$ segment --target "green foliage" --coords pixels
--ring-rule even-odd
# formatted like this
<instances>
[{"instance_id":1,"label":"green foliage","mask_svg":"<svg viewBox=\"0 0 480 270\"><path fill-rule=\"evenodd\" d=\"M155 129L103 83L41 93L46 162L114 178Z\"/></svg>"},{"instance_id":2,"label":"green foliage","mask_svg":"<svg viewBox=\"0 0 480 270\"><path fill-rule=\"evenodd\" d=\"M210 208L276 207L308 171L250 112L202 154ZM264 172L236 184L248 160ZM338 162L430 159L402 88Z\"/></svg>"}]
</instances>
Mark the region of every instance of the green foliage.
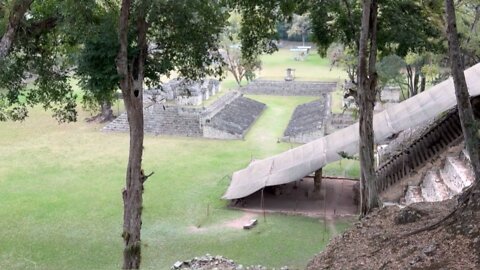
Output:
<instances>
[{"instance_id":1,"label":"green foliage","mask_svg":"<svg viewBox=\"0 0 480 270\"><path fill-rule=\"evenodd\" d=\"M359 37L359 33L361 16L361 5L360 1L354 0L339 1L333 0L316 0L311 2L310 13L312 25L313 38L318 47L319 52L321 56L325 56L328 48L332 43L336 42L344 44L348 47L357 48L356 44Z\"/></svg>"},{"instance_id":2,"label":"green foliage","mask_svg":"<svg viewBox=\"0 0 480 270\"><path fill-rule=\"evenodd\" d=\"M241 29L241 15L236 11L231 12L226 26L221 36L221 53L225 64L224 66L234 77L238 85L240 85L244 77L249 81L255 79L255 71L261 69L262 63L259 56L252 59L247 59L243 57L241 47L241 41L239 36Z\"/></svg>"},{"instance_id":3,"label":"green foliage","mask_svg":"<svg viewBox=\"0 0 480 270\"><path fill-rule=\"evenodd\" d=\"M254 0L232 0L233 6L237 8L242 16L242 26L239 36L242 43L242 56L248 61L256 59L261 53L272 53L277 50L276 41L278 38L277 30L276 26L279 21L283 21L302 5L302 1L286 0L279 1L271 0L259 2Z\"/></svg>"},{"instance_id":4,"label":"green foliage","mask_svg":"<svg viewBox=\"0 0 480 270\"><path fill-rule=\"evenodd\" d=\"M69 71L71 63L66 54L73 49L72 39L65 30L71 27L64 18L72 18L74 8L65 9L67 3L73 4L73 1L60 1L51 0L47 1L33 1L27 16L23 20L15 37L13 46L8 56L1 60L3 65L10 67L0 69L1 86L4 90L0 97L0 108L1 120L23 120L27 115L27 106L32 106L40 103L46 109L52 110L55 118L61 122L76 121L76 97L68 81ZM28 88L25 82L27 77L34 81ZM94 1L82 0L83 4Z\"/></svg>"},{"instance_id":5,"label":"green foliage","mask_svg":"<svg viewBox=\"0 0 480 270\"><path fill-rule=\"evenodd\" d=\"M208 75L217 76L222 75L222 58L219 52L219 43L220 35L228 19L228 11L221 2L214 1L184 0L177 1L169 0L167 1L152 1L148 7L147 22L149 26L148 37L150 44L156 46L149 53L145 68L146 84L152 84L159 83L161 75L168 75L174 70L180 75L192 79L201 79Z\"/></svg>"},{"instance_id":6,"label":"green foliage","mask_svg":"<svg viewBox=\"0 0 480 270\"><path fill-rule=\"evenodd\" d=\"M379 51L385 55L396 54L402 57L406 55L409 51L434 51L442 49L441 28L430 20L431 11L418 1L408 0L387 0L379 3L377 43ZM337 0L318 0L312 2L310 8L311 17L313 26L312 27L315 42L319 45L319 51L321 55L325 55L327 48L334 42L338 42L358 50L358 41L360 33L361 7L361 1L357 0L335 1Z\"/></svg>"},{"instance_id":7,"label":"green foliage","mask_svg":"<svg viewBox=\"0 0 480 270\"><path fill-rule=\"evenodd\" d=\"M287 33L289 37L296 36L300 36L302 37L302 41L304 41L306 37L309 33L311 28L310 15L306 13L301 15L295 14L293 14L292 20L289 28L287 31Z\"/></svg>"},{"instance_id":8,"label":"green foliage","mask_svg":"<svg viewBox=\"0 0 480 270\"><path fill-rule=\"evenodd\" d=\"M390 83L397 83L403 79L402 69L404 69L406 64L402 58L397 55L388 55L390 56L383 57L381 61L377 63L377 73L378 71L380 85L384 86Z\"/></svg>"},{"instance_id":9,"label":"green foliage","mask_svg":"<svg viewBox=\"0 0 480 270\"><path fill-rule=\"evenodd\" d=\"M80 85L85 91L83 98L83 103L85 107L93 110L98 110L98 106L103 102L112 102L115 96L115 92L118 87L119 78L115 64L115 59L119 48L118 37L116 26L118 19L118 10L109 10L98 11L97 16L92 20L96 23L90 26L88 36L84 38L82 46L78 53L77 62L76 75L80 76Z\"/></svg>"}]
</instances>

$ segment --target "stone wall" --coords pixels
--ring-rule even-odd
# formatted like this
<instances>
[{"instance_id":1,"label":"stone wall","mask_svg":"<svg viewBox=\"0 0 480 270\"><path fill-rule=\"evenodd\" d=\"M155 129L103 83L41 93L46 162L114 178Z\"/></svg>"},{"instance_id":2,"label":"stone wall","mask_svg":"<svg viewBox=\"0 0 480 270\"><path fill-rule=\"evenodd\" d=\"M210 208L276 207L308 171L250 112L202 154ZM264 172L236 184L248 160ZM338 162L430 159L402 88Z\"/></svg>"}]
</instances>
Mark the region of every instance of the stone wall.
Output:
<instances>
[{"instance_id":1,"label":"stone wall","mask_svg":"<svg viewBox=\"0 0 480 270\"><path fill-rule=\"evenodd\" d=\"M165 105L161 103L145 104L144 113L145 132L149 134L195 137L203 137L221 139L242 139L250 127L265 108L265 104L243 97L241 93L233 91L223 96L206 108L201 108L173 105ZM116 119L104 127L102 131L121 132L128 132L129 128L126 113L124 113Z\"/></svg>"},{"instance_id":2,"label":"stone wall","mask_svg":"<svg viewBox=\"0 0 480 270\"><path fill-rule=\"evenodd\" d=\"M325 126L330 114L330 94L324 93L320 99L297 106L284 133L283 141L299 143L306 143L324 136L325 132Z\"/></svg>"},{"instance_id":3,"label":"stone wall","mask_svg":"<svg viewBox=\"0 0 480 270\"><path fill-rule=\"evenodd\" d=\"M292 81L280 81L260 80L256 80L245 86L240 88L240 91L245 94L273 95L282 96L321 96L325 93L329 93L335 91L337 87L337 82L326 82Z\"/></svg>"}]
</instances>

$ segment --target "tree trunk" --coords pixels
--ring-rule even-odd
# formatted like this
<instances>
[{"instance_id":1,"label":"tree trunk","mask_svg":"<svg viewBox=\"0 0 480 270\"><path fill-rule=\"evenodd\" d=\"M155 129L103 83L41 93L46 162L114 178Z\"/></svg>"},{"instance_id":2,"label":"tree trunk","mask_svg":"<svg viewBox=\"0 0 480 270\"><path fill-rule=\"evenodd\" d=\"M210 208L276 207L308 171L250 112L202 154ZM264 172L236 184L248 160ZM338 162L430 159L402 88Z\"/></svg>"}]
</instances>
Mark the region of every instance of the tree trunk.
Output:
<instances>
[{"instance_id":1,"label":"tree trunk","mask_svg":"<svg viewBox=\"0 0 480 270\"><path fill-rule=\"evenodd\" d=\"M418 94L418 90L419 76L418 68L415 68L415 71L413 83L413 95L411 96L414 96Z\"/></svg>"},{"instance_id":2,"label":"tree trunk","mask_svg":"<svg viewBox=\"0 0 480 270\"><path fill-rule=\"evenodd\" d=\"M425 76L422 75L421 77L420 86L420 90L418 91L423 92L424 92L426 87L426 80Z\"/></svg>"},{"instance_id":3,"label":"tree trunk","mask_svg":"<svg viewBox=\"0 0 480 270\"><path fill-rule=\"evenodd\" d=\"M360 137L359 148L360 165L361 169L360 188L361 201L360 199L361 216L368 214L374 208L378 206L378 195L376 189L376 185L374 167L374 145L373 122L373 109L375 101L376 75L375 65L376 63L376 35L377 13L377 0L364 0L363 5L362 24L361 31L359 55L358 81L359 83L358 95L359 105L359 133ZM368 42L370 39L369 62L367 66Z\"/></svg>"},{"instance_id":4,"label":"tree trunk","mask_svg":"<svg viewBox=\"0 0 480 270\"><path fill-rule=\"evenodd\" d=\"M412 67L409 65L406 66L407 74L408 92L408 98L414 96L413 83L413 74Z\"/></svg>"},{"instance_id":5,"label":"tree trunk","mask_svg":"<svg viewBox=\"0 0 480 270\"><path fill-rule=\"evenodd\" d=\"M9 15L9 21L5 32L0 40L0 60L7 56L14 41L16 33L22 19L29 8L33 1L34 0L17 0L14 4L11 12Z\"/></svg>"},{"instance_id":6,"label":"tree trunk","mask_svg":"<svg viewBox=\"0 0 480 270\"><path fill-rule=\"evenodd\" d=\"M471 162L475 175L474 189L479 190L480 192L479 178L480 180L480 161L479 148L480 144L477 136L478 126L475 120L471 104L467 86L464 74L464 65L462 61L456 26L456 22L455 9L453 0L445 0L447 23L447 31L451 69L454 84L460 121L464 137L466 149L470 156Z\"/></svg>"},{"instance_id":7,"label":"tree trunk","mask_svg":"<svg viewBox=\"0 0 480 270\"><path fill-rule=\"evenodd\" d=\"M147 177L145 176L141 167L143 150L144 131L143 108L143 95L144 65L146 53L146 34L147 28L142 7L139 7L139 13L137 17L137 42L139 49L138 55L133 56L132 64L128 62L128 56L127 52L128 44L128 24L131 5L131 0L122 0L121 12L119 23L119 35L120 47L117 59L117 70L120 77L120 85L127 113L130 131L130 144L128 165L126 175L126 186L122 193L124 204L124 219L123 232L122 236L125 244L124 252L123 269L139 269L141 260L141 227L142 223L141 219L143 198L143 185Z\"/></svg>"},{"instance_id":8,"label":"tree trunk","mask_svg":"<svg viewBox=\"0 0 480 270\"><path fill-rule=\"evenodd\" d=\"M314 179L314 192L316 193L320 192L322 179L322 168L321 168L316 171L315 170Z\"/></svg>"},{"instance_id":9,"label":"tree trunk","mask_svg":"<svg viewBox=\"0 0 480 270\"><path fill-rule=\"evenodd\" d=\"M110 101L104 101L101 105L101 114L100 116L101 122L108 122L114 119L113 111L112 109L112 105Z\"/></svg>"}]
</instances>

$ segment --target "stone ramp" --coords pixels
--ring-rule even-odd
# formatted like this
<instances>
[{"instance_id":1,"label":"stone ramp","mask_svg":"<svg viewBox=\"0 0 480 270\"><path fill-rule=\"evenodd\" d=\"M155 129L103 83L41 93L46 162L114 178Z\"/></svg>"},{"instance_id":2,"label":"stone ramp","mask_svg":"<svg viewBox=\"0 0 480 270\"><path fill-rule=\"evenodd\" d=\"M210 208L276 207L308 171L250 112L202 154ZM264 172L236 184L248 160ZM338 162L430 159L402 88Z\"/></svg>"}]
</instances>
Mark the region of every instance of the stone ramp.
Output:
<instances>
[{"instance_id":1,"label":"stone ramp","mask_svg":"<svg viewBox=\"0 0 480 270\"><path fill-rule=\"evenodd\" d=\"M243 139L246 133L265 108L267 106L263 103L241 96L239 96L229 103L221 110L208 120L205 123L204 130L204 137L219 139Z\"/></svg>"},{"instance_id":2,"label":"stone ramp","mask_svg":"<svg viewBox=\"0 0 480 270\"><path fill-rule=\"evenodd\" d=\"M329 115L330 108L327 103L329 96L325 93L322 98L314 101L297 106L284 133L283 141L299 143L306 143L324 136L325 130L325 125Z\"/></svg>"}]
</instances>

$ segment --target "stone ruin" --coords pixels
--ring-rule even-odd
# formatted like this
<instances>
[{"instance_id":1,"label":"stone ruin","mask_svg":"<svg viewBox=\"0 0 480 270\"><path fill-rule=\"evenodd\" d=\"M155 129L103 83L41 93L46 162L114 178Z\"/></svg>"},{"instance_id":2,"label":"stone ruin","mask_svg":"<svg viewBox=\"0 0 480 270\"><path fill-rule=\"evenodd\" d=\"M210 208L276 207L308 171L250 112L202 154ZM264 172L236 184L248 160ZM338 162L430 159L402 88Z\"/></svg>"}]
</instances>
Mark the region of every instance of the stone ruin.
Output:
<instances>
[{"instance_id":1,"label":"stone ruin","mask_svg":"<svg viewBox=\"0 0 480 270\"><path fill-rule=\"evenodd\" d=\"M262 80L256 80L241 88L240 89L241 92L246 94L263 95L290 96L321 96L325 93L331 93L337 89L337 82L327 82L305 81L284 81Z\"/></svg>"},{"instance_id":2,"label":"stone ruin","mask_svg":"<svg viewBox=\"0 0 480 270\"><path fill-rule=\"evenodd\" d=\"M323 94L322 98L314 101L297 106L284 133L283 141L299 143L306 143L324 136L326 127L326 122L329 118L330 112L330 94Z\"/></svg>"},{"instance_id":3,"label":"stone ruin","mask_svg":"<svg viewBox=\"0 0 480 270\"><path fill-rule=\"evenodd\" d=\"M162 100L183 106L198 106L211 97L220 92L220 81L213 79L207 79L199 81L194 81L182 78L175 78L157 88L149 89L144 91L144 101L147 102L151 101L155 103Z\"/></svg>"},{"instance_id":4,"label":"stone ruin","mask_svg":"<svg viewBox=\"0 0 480 270\"><path fill-rule=\"evenodd\" d=\"M168 102L160 102L158 95L147 93L144 105L144 129L146 133L156 135L182 136L191 137L200 137L220 139L242 139L251 126L265 108L265 104L246 98L240 93L235 91L231 91L222 96L208 107L200 107L184 106L176 104L168 104ZM118 132L126 132L129 130L127 114L123 113L113 121L103 128L103 131Z\"/></svg>"}]
</instances>

